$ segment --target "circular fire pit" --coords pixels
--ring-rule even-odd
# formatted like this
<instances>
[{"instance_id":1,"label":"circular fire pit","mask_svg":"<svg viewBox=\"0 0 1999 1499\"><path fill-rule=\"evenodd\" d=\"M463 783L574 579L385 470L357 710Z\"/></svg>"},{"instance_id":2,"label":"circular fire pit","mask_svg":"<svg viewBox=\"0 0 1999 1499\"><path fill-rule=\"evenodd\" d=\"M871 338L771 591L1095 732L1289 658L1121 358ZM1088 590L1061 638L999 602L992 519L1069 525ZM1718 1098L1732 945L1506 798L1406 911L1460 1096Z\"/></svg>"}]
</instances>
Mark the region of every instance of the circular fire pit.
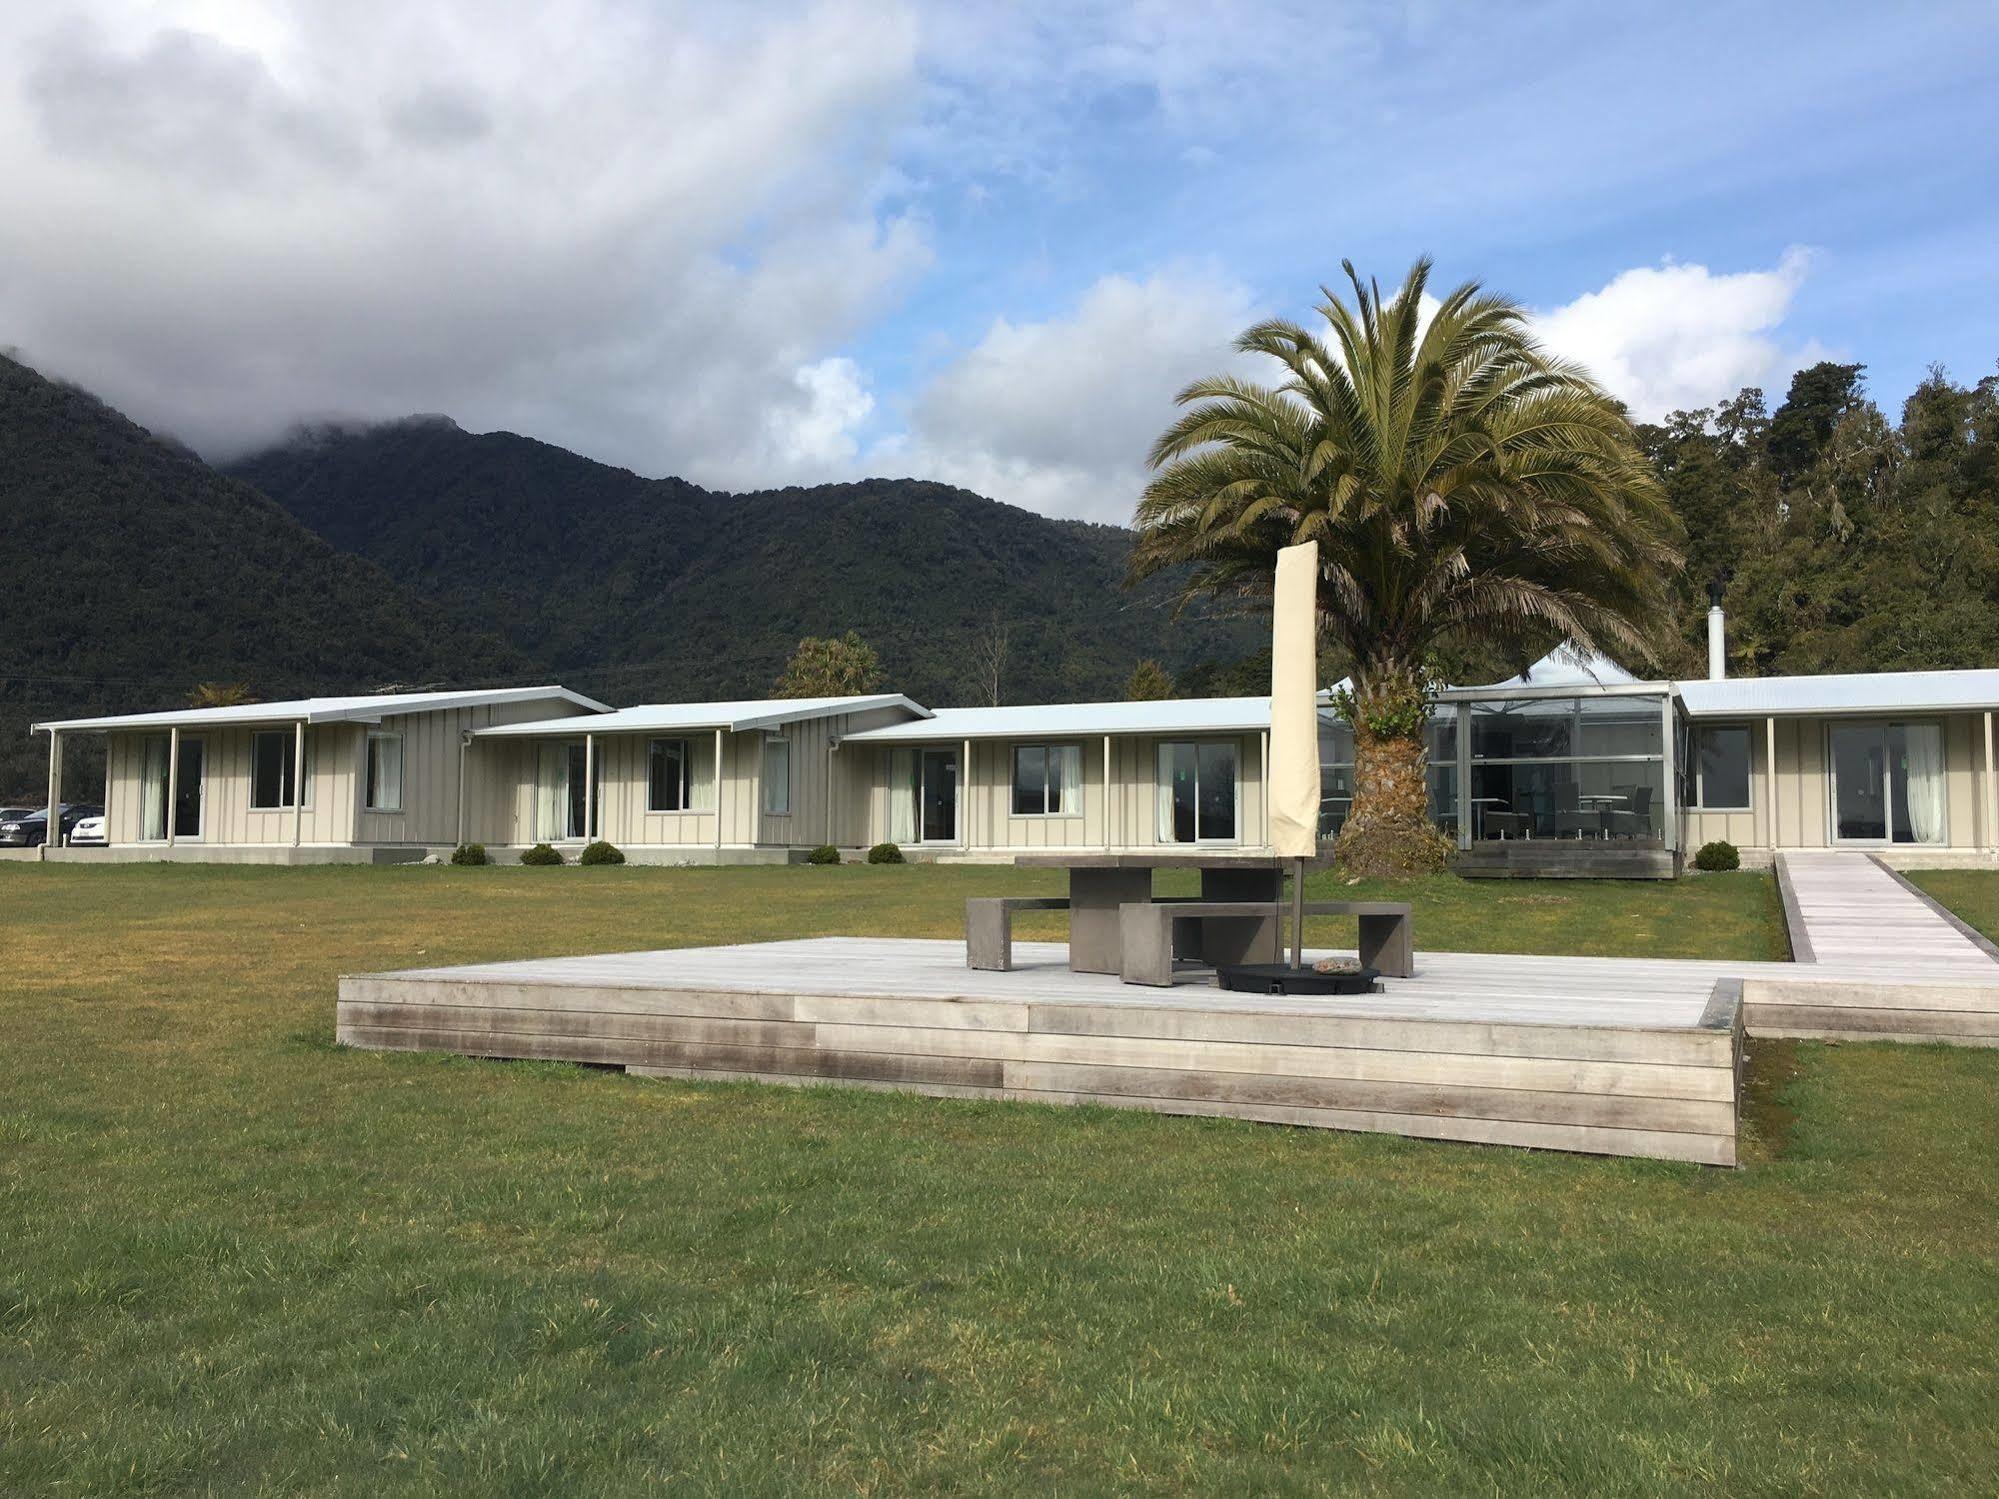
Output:
<instances>
[{"instance_id":1,"label":"circular fire pit","mask_svg":"<svg viewBox=\"0 0 1999 1499\"><path fill-rule=\"evenodd\" d=\"M1321 972L1310 966L1295 968L1286 963L1223 966L1217 970L1221 987L1230 991L1278 995L1345 995L1379 992L1379 970L1370 967L1349 971Z\"/></svg>"}]
</instances>

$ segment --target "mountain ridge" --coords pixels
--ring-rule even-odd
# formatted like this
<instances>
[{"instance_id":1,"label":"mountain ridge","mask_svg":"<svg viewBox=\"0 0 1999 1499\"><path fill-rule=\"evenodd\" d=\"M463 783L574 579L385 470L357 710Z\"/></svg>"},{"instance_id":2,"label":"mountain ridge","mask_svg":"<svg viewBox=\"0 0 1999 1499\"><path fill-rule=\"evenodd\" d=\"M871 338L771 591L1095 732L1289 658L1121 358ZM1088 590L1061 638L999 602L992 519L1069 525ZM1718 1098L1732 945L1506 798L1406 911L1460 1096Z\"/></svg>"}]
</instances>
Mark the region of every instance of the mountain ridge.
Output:
<instances>
[{"instance_id":1,"label":"mountain ridge","mask_svg":"<svg viewBox=\"0 0 1999 1499\"><path fill-rule=\"evenodd\" d=\"M367 557L465 622L488 624L571 685L600 696L675 698L759 691L777 676L798 638L857 630L877 647L892 684L937 705L980 700L978 657L999 621L1009 640L1002 692L1008 702L1117 696L1135 662L1150 655L1199 680L1201 663L1235 662L1256 648L1258 629L1244 621L1171 620L1172 590L1164 582L1123 590L1131 533L1115 527L1049 517L931 480L880 478L729 494L673 477L651 479L515 432L467 433L453 422L402 419L369 427L303 427L278 446L224 465L333 543Z\"/></svg>"}]
</instances>

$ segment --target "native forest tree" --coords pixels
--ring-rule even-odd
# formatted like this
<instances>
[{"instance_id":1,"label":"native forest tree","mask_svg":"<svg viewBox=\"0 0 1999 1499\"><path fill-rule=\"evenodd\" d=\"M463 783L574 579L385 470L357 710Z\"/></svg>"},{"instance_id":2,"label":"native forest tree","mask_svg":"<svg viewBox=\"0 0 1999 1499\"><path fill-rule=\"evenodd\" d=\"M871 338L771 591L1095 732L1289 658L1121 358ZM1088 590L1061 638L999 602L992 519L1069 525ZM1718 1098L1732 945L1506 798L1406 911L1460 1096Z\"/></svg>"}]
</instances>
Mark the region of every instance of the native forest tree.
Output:
<instances>
[{"instance_id":1,"label":"native forest tree","mask_svg":"<svg viewBox=\"0 0 1999 1499\"><path fill-rule=\"evenodd\" d=\"M778 698L808 698L864 695L881 691L885 676L877 652L853 629L841 636L824 638L810 637L802 638L773 690Z\"/></svg>"}]
</instances>

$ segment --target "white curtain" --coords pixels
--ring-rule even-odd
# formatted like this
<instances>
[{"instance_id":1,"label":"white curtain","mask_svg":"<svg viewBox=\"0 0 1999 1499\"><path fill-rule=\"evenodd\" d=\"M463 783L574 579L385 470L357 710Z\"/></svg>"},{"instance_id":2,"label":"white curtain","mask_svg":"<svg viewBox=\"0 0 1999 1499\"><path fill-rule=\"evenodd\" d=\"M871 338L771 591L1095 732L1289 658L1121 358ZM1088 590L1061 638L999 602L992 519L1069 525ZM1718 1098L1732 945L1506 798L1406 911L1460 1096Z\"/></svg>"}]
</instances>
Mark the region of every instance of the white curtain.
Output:
<instances>
[{"instance_id":1,"label":"white curtain","mask_svg":"<svg viewBox=\"0 0 1999 1499\"><path fill-rule=\"evenodd\" d=\"M403 803L403 737L399 734L370 735L372 784L368 788L368 808L380 810L401 810Z\"/></svg>"},{"instance_id":2,"label":"white curtain","mask_svg":"<svg viewBox=\"0 0 1999 1499\"><path fill-rule=\"evenodd\" d=\"M1162 844L1175 842L1173 772L1173 762L1176 745L1160 744L1157 748L1157 816L1156 839Z\"/></svg>"},{"instance_id":3,"label":"white curtain","mask_svg":"<svg viewBox=\"0 0 1999 1499\"><path fill-rule=\"evenodd\" d=\"M167 784L169 772L169 739L165 736L150 736L144 740L141 776L141 817L139 837L145 840L163 841L166 835Z\"/></svg>"},{"instance_id":4,"label":"white curtain","mask_svg":"<svg viewBox=\"0 0 1999 1499\"><path fill-rule=\"evenodd\" d=\"M908 749L893 749L890 754L889 787L889 839L899 845L915 842L916 837L916 815L917 793L914 752Z\"/></svg>"},{"instance_id":5,"label":"white curtain","mask_svg":"<svg viewBox=\"0 0 1999 1499\"><path fill-rule=\"evenodd\" d=\"M566 743L543 744L538 747L534 837L539 841L554 841L568 837L569 803L569 747Z\"/></svg>"},{"instance_id":6,"label":"white curtain","mask_svg":"<svg viewBox=\"0 0 1999 1499\"><path fill-rule=\"evenodd\" d=\"M692 810L709 811L714 809L716 802L717 769L714 742L712 738L698 742L688 741L686 749L690 762L690 790L689 803Z\"/></svg>"},{"instance_id":7,"label":"white curtain","mask_svg":"<svg viewBox=\"0 0 1999 1499\"><path fill-rule=\"evenodd\" d=\"M1080 745L1065 745L1051 748L1049 752L1050 792L1048 802L1048 811L1072 815L1082 814L1083 807Z\"/></svg>"},{"instance_id":8,"label":"white curtain","mask_svg":"<svg viewBox=\"0 0 1999 1499\"><path fill-rule=\"evenodd\" d=\"M1909 724L1904 727L1907 774L1906 791L1912 837L1918 844L1938 844L1946 841L1942 728L1936 724Z\"/></svg>"}]
</instances>

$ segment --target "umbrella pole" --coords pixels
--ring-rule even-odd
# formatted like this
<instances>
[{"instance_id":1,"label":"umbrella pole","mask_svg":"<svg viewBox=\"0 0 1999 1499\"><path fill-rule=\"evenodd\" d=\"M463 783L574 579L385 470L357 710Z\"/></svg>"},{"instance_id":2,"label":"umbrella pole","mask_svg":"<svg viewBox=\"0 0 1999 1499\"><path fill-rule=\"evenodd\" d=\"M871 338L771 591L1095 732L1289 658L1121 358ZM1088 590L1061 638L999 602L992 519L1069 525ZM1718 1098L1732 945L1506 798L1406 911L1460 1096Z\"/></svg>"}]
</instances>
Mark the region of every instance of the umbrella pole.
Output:
<instances>
[{"instance_id":1,"label":"umbrella pole","mask_svg":"<svg viewBox=\"0 0 1999 1499\"><path fill-rule=\"evenodd\" d=\"M1293 936L1292 967L1297 970L1302 970L1304 907L1303 883L1305 872L1305 860L1301 858L1294 863L1292 894L1292 914Z\"/></svg>"}]
</instances>

